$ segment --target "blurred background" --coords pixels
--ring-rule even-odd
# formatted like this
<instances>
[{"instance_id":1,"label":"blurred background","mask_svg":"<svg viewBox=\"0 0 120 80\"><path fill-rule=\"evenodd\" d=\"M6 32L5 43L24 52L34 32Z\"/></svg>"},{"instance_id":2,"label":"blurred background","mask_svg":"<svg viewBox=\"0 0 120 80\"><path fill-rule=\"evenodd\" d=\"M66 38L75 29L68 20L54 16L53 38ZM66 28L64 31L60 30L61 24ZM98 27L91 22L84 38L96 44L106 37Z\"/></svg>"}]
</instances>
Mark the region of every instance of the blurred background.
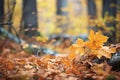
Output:
<instances>
[{"instance_id":1,"label":"blurred background","mask_svg":"<svg viewBox=\"0 0 120 80\"><path fill-rule=\"evenodd\" d=\"M15 31L21 35L27 36L31 38L31 37L36 36L40 36L49 38L49 39L53 37L54 36L59 36L61 35L67 37L80 37L84 39L86 39L90 29L94 29L92 30L96 31L100 30L103 34L108 36L109 37L110 37L108 42L113 43L119 43L120 41L120 0L0 0L0 26L6 30L14 34L16 33L8 26L11 25L15 28Z\"/></svg>"}]
</instances>

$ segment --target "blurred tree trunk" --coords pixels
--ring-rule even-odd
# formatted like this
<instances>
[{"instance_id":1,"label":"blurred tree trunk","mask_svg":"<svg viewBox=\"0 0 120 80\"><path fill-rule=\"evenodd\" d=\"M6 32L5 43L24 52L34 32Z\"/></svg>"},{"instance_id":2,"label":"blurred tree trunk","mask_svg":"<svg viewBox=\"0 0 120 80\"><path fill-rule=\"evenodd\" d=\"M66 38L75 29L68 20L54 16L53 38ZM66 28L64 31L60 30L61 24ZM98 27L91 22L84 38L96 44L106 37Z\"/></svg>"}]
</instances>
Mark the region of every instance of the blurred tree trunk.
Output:
<instances>
[{"instance_id":1,"label":"blurred tree trunk","mask_svg":"<svg viewBox=\"0 0 120 80\"><path fill-rule=\"evenodd\" d=\"M87 5L88 8L88 17L89 15L88 20L89 18L88 26L88 30L93 29L94 31L98 31L98 29L96 25L95 20L97 17L97 13L96 15L97 11L96 13L96 7L95 0L87 0L88 5L87 3L88 7Z\"/></svg>"},{"instance_id":2,"label":"blurred tree trunk","mask_svg":"<svg viewBox=\"0 0 120 80\"><path fill-rule=\"evenodd\" d=\"M107 15L111 16L116 17L116 13L117 7L116 9L117 0L103 0L103 13L102 14L104 18L106 14Z\"/></svg>"},{"instance_id":3,"label":"blurred tree trunk","mask_svg":"<svg viewBox=\"0 0 120 80\"><path fill-rule=\"evenodd\" d=\"M61 10L67 7L67 0L57 0L57 15L61 15L65 16L69 13L67 11Z\"/></svg>"},{"instance_id":4,"label":"blurred tree trunk","mask_svg":"<svg viewBox=\"0 0 120 80\"><path fill-rule=\"evenodd\" d=\"M4 21L4 0L0 0L0 23L3 23ZM1 34L2 34L1 30L0 33Z\"/></svg>"},{"instance_id":5,"label":"blurred tree trunk","mask_svg":"<svg viewBox=\"0 0 120 80\"><path fill-rule=\"evenodd\" d=\"M0 23L3 23L4 21L4 0L0 0Z\"/></svg>"},{"instance_id":6,"label":"blurred tree trunk","mask_svg":"<svg viewBox=\"0 0 120 80\"><path fill-rule=\"evenodd\" d=\"M120 43L120 0L117 0L117 13L116 17L118 22L116 26L116 43Z\"/></svg>"},{"instance_id":7,"label":"blurred tree trunk","mask_svg":"<svg viewBox=\"0 0 120 80\"><path fill-rule=\"evenodd\" d=\"M111 43L115 43L116 39L116 18L115 20L117 11L117 5L116 7L117 3L117 0L103 0L103 11L102 15L104 19L105 17L105 24L109 30L110 31L105 34L109 37L108 42Z\"/></svg>"},{"instance_id":8,"label":"blurred tree trunk","mask_svg":"<svg viewBox=\"0 0 120 80\"><path fill-rule=\"evenodd\" d=\"M62 33L65 33L67 29L68 21L68 13L66 9L68 8L66 8L67 6L67 0L57 0L57 4L56 2L57 6L57 13L56 11L57 16L59 16L57 20L57 22L58 24L59 22L58 27L62 28Z\"/></svg>"},{"instance_id":9,"label":"blurred tree trunk","mask_svg":"<svg viewBox=\"0 0 120 80\"><path fill-rule=\"evenodd\" d=\"M36 0L23 0L23 11L22 22L23 30L25 34L26 35L30 37L35 36L39 35L36 33L38 33L37 30L38 26L37 17L37 13L36 4Z\"/></svg>"},{"instance_id":10,"label":"blurred tree trunk","mask_svg":"<svg viewBox=\"0 0 120 80\"><path fill-rule=\"evenodd\" d=\"M95 1L93 0L87 0L88 4L88 14L90 18L91 19L95 19L96 17L96 8Z\"/></svg>"}]
</instances>

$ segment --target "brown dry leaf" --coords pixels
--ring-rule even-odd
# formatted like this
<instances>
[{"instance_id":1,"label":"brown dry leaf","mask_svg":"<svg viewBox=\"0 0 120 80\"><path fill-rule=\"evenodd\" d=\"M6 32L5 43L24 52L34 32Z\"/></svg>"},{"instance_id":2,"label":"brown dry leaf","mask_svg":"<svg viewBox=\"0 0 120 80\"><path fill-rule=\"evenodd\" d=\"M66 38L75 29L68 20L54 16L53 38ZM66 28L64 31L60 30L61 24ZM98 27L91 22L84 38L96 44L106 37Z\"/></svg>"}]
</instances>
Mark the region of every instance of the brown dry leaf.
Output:
<instances>
[{"instance_id":1,"label":"brown dry leaf","mask_svg":"<svg viewBox=\"0 0 120 80\"><path fill-rule=\"evenodd\" d=\"M14 70L14 69L15 66L13 62L9 61L5 62L7 63L3 63L5 64L4 67L6 70Z\"/></svg>"},{"instance_id":2,"label":"brown dry leaf","mask_svg":"<svg viewBox=\"0 0 120 80\"><path fill-rule=\"evenodd\" d=\"M105 64L97 64L92 68L95 73L101 75L102 75L106 72L103 70L104 65Z\"/></svg>"},{"instance_id":3,"label":"brown dry leaf","mask_svg":"<svg viewBox=\"0 0 120 80\"><path fill-rule=\"evenodd\" d=\"M18 64L20 64L24 65L26 62L26 60L24 59L20 59L16 61L18 61Z\"/></svg>"},{"instance_id":4,"label":"brown dry leaf","mask_svg":"<svg viewBox=\"0 0 120 80\"><path fill-rule=\"evenodd\" d=\"M61 62L62 60L62 62L66 67L70 67L71 65L71 60L70 60L66 58L62 58Z\"/></svg>"},{"instance_id":5,"label":"brown dry leaf","mask_svg":"<svg viewBox=\"0 0 120 80\"><path fill-rule=\"evenodd\" d=\"M65 73L69 74L73 73L72 74L80 75L80 71L74 66L75 67L71 67L65 71Z\"/></svg>"},{"instance_id":6,"label":"brown dry leaf","mask_svg":"<svg viewBox=\"0 0 120 80\"><path fill-rule=\"evenodd\" d=\"M44 62L47 62L51 59L55 57L50 55L45 55L40 59Z\"/></svg>"},{"instance_id":7,"label":"brown dry leaf","mask_svg":"<svg viewBox=\"0 0 120 80\"><path fill-rule=\"evenodd\" d=\"M107 62L106 62L99 64L95 64L92 68L93 71L100 76L104 77L104 78L108 76L109 75L111 70L111 66L108 65Z\"/></svg>"}]
</instances>

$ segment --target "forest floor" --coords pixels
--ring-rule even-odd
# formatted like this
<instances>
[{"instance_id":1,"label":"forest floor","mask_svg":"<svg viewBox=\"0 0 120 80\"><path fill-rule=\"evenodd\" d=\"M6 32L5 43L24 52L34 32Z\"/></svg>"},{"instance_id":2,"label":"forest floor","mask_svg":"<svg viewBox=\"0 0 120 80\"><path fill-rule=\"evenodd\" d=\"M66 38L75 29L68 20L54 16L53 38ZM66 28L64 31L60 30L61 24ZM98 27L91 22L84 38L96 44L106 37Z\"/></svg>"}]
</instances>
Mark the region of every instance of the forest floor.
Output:
<instances>
[{"instance_id":1,"label":"forest floor","mask_svg":"<svg viewBox=\"0 0 120 80\"><path fill-rule=\"evenodd\" d=\"M97 57L94 55L87 55L85 54L81 56L80 54L74 54L71 52L64 46L62 49L59 45L58 49L59 47L62 53L63 50L63 53L56 56L47 54L46 55L38 56L31 54L23 50L20 50L20 46L17 44L11 41L7 42L6 46L5 43L4 45L5 40L1 40L0 43L1 50L0 57L0 80L120 80L120 71L116 69L113 69L113 66L110 66L107 61L107 60L103 58L103 61L98 63L93 61L95 60L99 60L100 55L96 55L99 57ZM116 49L120 49L120 46L116 46ZM104 55L104 54L102 55L109 58L109 55ZM77 44L79 44L79 41L82 41L80 40L79 39ZM62 46L63 47L63 43ZM88 53L90 53L89 51ZM72 48L73 50L73 47ZM65 53L66 52L68 53ZM72 54L69 54L70 53Z\"/></svg>"},{"instance_id":2,"label":"forest floor","mask_svg":"<svg viewBox=\"0 0 120 80\"><path fill-rule=\"evenodd\" d=\"M111 66L110 66L105 62L100 64L92 63L89 59L85 59L80 61L78 56L74 60L70 61L69 60L67 56L59 56L55 57L55 56L46 55L42 57L37 57L33 55L26 55L26 53L22 52L15 54L9 53L9 50L6 50L6 54L1 55L0 58L0 80L119 80L120 78L120 72L118 71L113 71Z\"/></svg>"}]
</instances>

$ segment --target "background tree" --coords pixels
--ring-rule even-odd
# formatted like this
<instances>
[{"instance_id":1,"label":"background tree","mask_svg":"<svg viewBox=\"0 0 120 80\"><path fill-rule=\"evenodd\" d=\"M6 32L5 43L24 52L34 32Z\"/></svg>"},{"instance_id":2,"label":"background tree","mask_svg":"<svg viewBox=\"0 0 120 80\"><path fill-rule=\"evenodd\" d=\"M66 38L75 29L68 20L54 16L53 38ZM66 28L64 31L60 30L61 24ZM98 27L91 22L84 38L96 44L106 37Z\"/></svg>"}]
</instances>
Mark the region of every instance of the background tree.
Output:
<instances>
[{"instance_id":1,"label":"background tree","mask_svg":"<svg viewBox=\"0 0 120 80\"><path fill-rule=\"evenodd\" d=\"M0 22L1 24L4 20L4 15L3 17L4 13L4 0L0 0Z\"/></svg>"},{"instance_id":2,"label":"background tree","mask_svg":"<svg viewBox=\"0 0 120 80\"><path fill-rule=\"evenodd\" d=\"M88 27L89 29L93 29L94 31L98 31L95 21L96 17L97 19L96 15L97 17L96 10L96 5L94 0L87 0L88 10L88 16L89 20L88 25L89 23Z\"/></svg>"},{"instance_id":3,"label":"background tree","mask_svg":"<svg viewBox=\"0 0 120 80\"><path fill-rule=\"evenodd\" d=\"M58 24L58 27L62 28L62 32L65 33L67 28L68 22L64 22L68 20L68 13L66 9L67 9L67 0L57 0L57 4L56 2L57 6L57 12L56 13L58 17L57 21L58 20L57 22L61 24Z\"/></svg>"},{"instance_id":4,"label":"background tree","mask_svg":"<svg viewBox=\"0 0 120 80\"><path fill-rule=\"evenodd\" d=\"M117 0L117 13L116 17L117 21L116 30L116 36L117 40L116 38L116 43L120 43L120 0Z\"/></svg>"},{"instance_id":5,"label":"background tree","mask_svg":"<svg viewBox=\"0 0 120 80\"><path fill-rule=\"evenodd\" d=\"M23 13L22 22L23 30L25 34L26 35L30 37L38 35L37 34L38 23L37 20L37 13L36 4L36 0L23 0Z\"/></svg>"},{"instance_id":6,"label":"background tree","mask_svg":"<svg viewBox=\"0 0 120 80\"><path fill-rule=\"evenodd\" d=\"M116 19L117 5L117 0L103 0L103 13L102 14L104 19L105 17L105 24L107 28L108 26L109 33L106 35L110 37L108 41L111 43L111 42L114 43L115 43L116 37L116 22L115 17Z\"/></svg>"},{"instance_id":7,"label":"background tree","mask_svg":"<svg viewBox=\"0 0 120 80\"><path fill-rule=\"evenodd\" d=\"M4 21L4 15L3 17L4 13L4 0L0 0L0 23L3 23ZM0 30L0 34L3 34L1 32ZM0 26L1 28L1 24Z\"/></svg>"},{"instance_id":8,"label":"background tree","mask_svg":"<svg viewBox=\"0 0 120 80\"><path fill-rule=\"evenodd\" d=\"M96 16L96 8L95 1L93 0L87 0L88 6L88 14L90 18L90 19L94 19Z\"/></svg>"},{"instance_id":9,"label":"background tree","mask_svg":"<svg viewBox=\"0 0 120 80\"><path fill-rule=\"evenodd\" d=\"M116 11L117 7L116 9L117 0L103 0L103 13L102 14L104 18L107 13L110 17L111 16L116 17Z\"/></svg>"}]
</instances>

